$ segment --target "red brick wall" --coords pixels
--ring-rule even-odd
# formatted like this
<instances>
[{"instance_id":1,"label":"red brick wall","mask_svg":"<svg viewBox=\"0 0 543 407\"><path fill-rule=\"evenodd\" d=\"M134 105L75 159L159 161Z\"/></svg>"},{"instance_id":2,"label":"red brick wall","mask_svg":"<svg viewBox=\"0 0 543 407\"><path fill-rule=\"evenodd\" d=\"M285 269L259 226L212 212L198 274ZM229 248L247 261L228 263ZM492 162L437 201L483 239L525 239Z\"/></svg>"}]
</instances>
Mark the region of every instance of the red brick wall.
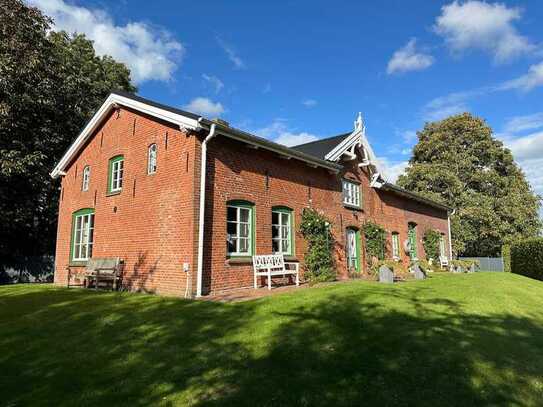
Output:
<instances>
[{"instance_id":1,"label":"red brick wall","mask_svg":"<svg viewBox=\"0 0 543 407\"><path fill-rule=\"evenodd\" d=\"M82 208L95 208L95 232L93 257L119 256L125 261L123 283L128 289L149 291L164 294L181 295L185 290L186 276L182 269L184 261L191 265L191 292L196 291L196 272L201 143L206 134L188 134L166 123L123 108L109 115L81 153L71 164L62 180L62 189L60 201L55 280L56 284L66 284L70 252L72 213ZM252 265L248 262L237 263L226 257L226 204L228 200L241 199L254 203L256 215L256 254L271 254L271 207L282 205L293 209L295 230L295 258L302 262L306 246L298 231L303 208L313 207L324 212L332 223L339 278L348 278L345 261L345 228L352 226L360 228L366 219L371 219L385 227L388 232L399 231L402 244L407 237L407 222L417 222L419 257L423 257L422 236L427 227L439 230L447 236L447 213L369 186L369 176L357 166L357 161L343 163L345 167L343 174L330 174L326 169L312 168L299 161L282 159L276 154L261 149L255 150L221 135L210 142L208 152L204 257L204 293L253 286ZM122 153L125 159L123 189L119 195L107 196L107 174L109 158ZM357 180L362 186L363 210L346 209L342 204L341 177ZM147 148L152 143L158 144L158 169L156 174L147 176ZM92 165L89 191L81 192L82 172L84 165ZM82 271L83 267L72 267L72 272ZM402 250L402 258L407 264L408 258Z\"/></svg>"},{"instance_id":2,"label":"red brick wall","mask_svg":"<svg viewBox=\"0 0 543 407\"><path fill-rule=\"evenodd\" d=\"M66 268L69 262L72 220L72 213L82 208L95 208L95 232L93 257L104 257L119 256L125 261L123 283L129 289L177 295L184 293L186 280L182 267L184 261L193 265L194 240L194 157L196 149L196 137L188 135L173 126L123 108L116 112L112 112L90 140L85 148L70 166L62 180L62 190L59 205L59 219L55 279L57 284L66 284L67 273ZM124 154L124 175L122 192L117 195L107 196L108 163L110 158L119 154ZM152 175L147 175L147 156L148 146L155 142L158 147L158 161L157 172ZM82 171L85 165L91 165L91 173L89 191L81 191ZM83 267L73 267L72 272L82 271Z\"/></svg>"},{"instance_id":3,"label":"red brick wall","mask_svg":"<svg viewBox=\"0 0 543 407\"><path fill-rule=\"evenodd\" d=\"M418 255L423 258L422 235L427 228L437 229L447 235L447 213L384 191L378 191L370 187L368 174L357 167L358 161L346 162L344 172L338 175L331 174L325 169L316 169L294 159L286 160L273 153L261 149L255 150L239 142L224 137L211 141L208 152L208 180L206 196L206 216L204 276L204 291L212 292L235 288L253 286L252 265L248 262L240 264L237 260L227 258L226 239L226 204L228 200L241 199L253 202L256 213L256 254L271 254L271 212L273 206L282 205L293 208L295 228L297 232L303 208L312 207L324 212L331 222L336 242L336 254L339 278L348 278L344 250L346 230L348 226L360 228L366 219L371 219L385 227L388 232L399 232L401 243L407 238L407 222L417 222ZM342 176L362 183L363 210L346 209L342 203L341 182ZM306 245L298 231L295 237L295 257L302 261ZM407 265L409 260L402 248L402 259ZM387 236L389 247L391 237ZM266 183L266 173L269 177Z\"/></svg>"}]
</instances>

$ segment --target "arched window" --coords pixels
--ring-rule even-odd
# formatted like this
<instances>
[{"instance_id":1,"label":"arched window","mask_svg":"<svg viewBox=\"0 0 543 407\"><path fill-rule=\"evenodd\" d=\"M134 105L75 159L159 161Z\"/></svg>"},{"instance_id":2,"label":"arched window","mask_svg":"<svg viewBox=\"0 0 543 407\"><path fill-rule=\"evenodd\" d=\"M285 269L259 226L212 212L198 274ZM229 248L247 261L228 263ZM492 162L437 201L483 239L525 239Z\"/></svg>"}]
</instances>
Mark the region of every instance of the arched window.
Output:
<instances>
[{"instance_id":1,"label":"arched window","mask_svg":"<svg viewBox=\"0 0 543 407\"><path fill-rule=\"evenodd\" d=\"M83 170L82 181L82 191L86 191L89 189L90 177L90 166L86 165Z\"/></svg>"},{"instance_id":2,"label":"arched window","mask_svg":"<svg viewBox=\"0 0 543 407\"><path fill-rule=\"evenodd\" d=\"M157 145L155 144L151 144L148 149L148 174L152 174L156 173L157 167Z\"/></svg>"},{"instance_id":3,"label":"arched window","mask_svg":"<svg viewBox=\"0 0 543 407\"><path fill-rule=\"evenodd\" d=\"M92 257L94 238L94 209L90 208L84 208L86 209L81 209L73 213L72 218L72 229L71 252L71 257L72 261L86 261Z\"/></svg>"},{"instance_id":4,"label":"arched window","mask_svg":"<svg viewBox=\"0 0 543 407\"><path fill-rule=\"evenodd\" d=\"M272 207L272 251L274 254L293 255L293 220L292 209L285 207Z\"/></svg>"}]
</instances>

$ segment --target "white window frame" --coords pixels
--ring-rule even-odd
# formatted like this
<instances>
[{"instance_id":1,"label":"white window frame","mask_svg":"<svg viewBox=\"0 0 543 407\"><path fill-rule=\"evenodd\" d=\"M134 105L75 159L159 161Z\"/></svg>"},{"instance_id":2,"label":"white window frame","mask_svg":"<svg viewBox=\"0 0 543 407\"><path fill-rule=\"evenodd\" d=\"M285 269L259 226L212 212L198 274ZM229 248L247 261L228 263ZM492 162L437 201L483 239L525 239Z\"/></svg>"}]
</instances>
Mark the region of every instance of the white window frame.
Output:
<instances>
[{"instance_id":1,"label":"white window frame","mask_svg":"<svg viewBox=\"0 0 543 407\"><path fill-rule=\"evenodd\" d=\"M82 175L82 191L88 191L90 182L90 175L91 169L89 165L88 165L84 167Z\"/></svg>"},{"instance_id":2,"label":"white window frame","mask_svg":"<svg viewBox=\"0 0 543 407\"><path fill-rule=\"evenodd\" d=\"M391 236L392 246L392 256L394 260L399 260L400 258L400 242L399 233L395 232L393 232Z\"/></svg>"},{"instance_id":3,"label":"white window frame","mask_svg":"<svg viewBox=\"0 0 543 407\"><path fill-rule=\"evenodd\" d=\"M155 174L157 170L157 162L158 148L156 143L154 143L149 146L148 151L148 164L147 171L148 175Z\"/></svg>"},{"instance_id":4,"label":"white window frame","mask_svg":"<svg viewBox=\"0 0 543 407\"><path fill-rule=\"evenodd\" d=\"M279 251L273 251L273 255L274 254L292 255L292 216L292 211L282 210L272 210L272 220L274 213L278 214L279 223L277 224L272 223L272 230L273 232L273 227L278 227L279 231L279 237L274 238L272 233L272 249L273 247L273 241L278 241ZM288 246L288 250L284 250L283 243L286 239ZM288 217L285 225L283 222L283 215L287 215ZM285 228L287 231L287 236L283 237L282 233Z\"/></svg>"},{"instance_id":5,"label":"white window frame","mask_svg":"<svg viewBox=\"0 0 543 407\"><path fill-rule=\"evenodd\" d=\"M347 205L360 208L360 197L361 193L360 184L350 181L343 179L342 182L342 186L343 204Z\"/></svg>"},{"instance_id":6,"label":"white window frame","mask_svg":"<svg viewBox=\"0 0 543 407\"><path fill-rule=\"evenodd\" d=\"M74 216L73 246L73 255L72 260L77 261L86 261L92 257L92 252L94 240L94 213L89 213L85 214ZM86 252L84 256L82 255L83 251Z\"/></svg>"},{"instance_id":7,"label":"white window frame","mask_svg":"<svg viewBox=\"0 0 543 407\"><path fill-rule=\"evenodd\" d=\"M111 192L116 192L122 190L123 177L124 169L124 158L122 158L113 162L111 168Z\"/></svg>"},{"instance_id":8,"label":"white window frame","mask_svg":"<svg viewBox=\"0 0 543 407\"><path fill-rule=\"evenodd\" d=\"M228 214L226 219L227 225L231 223L236 225L236 234L231 236L227 233L227 254L230 256L252 256L252 248L253 242L252 236L253 208L248 206L242 205L233 205L227 205L227 214L228 212L228 208L232 208L236 209L236 220L232 221L228 219ZM231 238L235 239L236 251L229 251L228 241ZM248 232L247 236L240 236L241 225L247 225ZM247 240L247 251L240 251L240 240ZM247 211L248 213L247 222L241 222L241 215L240 217L242 211Z\"/></svg>"}]
</instances>

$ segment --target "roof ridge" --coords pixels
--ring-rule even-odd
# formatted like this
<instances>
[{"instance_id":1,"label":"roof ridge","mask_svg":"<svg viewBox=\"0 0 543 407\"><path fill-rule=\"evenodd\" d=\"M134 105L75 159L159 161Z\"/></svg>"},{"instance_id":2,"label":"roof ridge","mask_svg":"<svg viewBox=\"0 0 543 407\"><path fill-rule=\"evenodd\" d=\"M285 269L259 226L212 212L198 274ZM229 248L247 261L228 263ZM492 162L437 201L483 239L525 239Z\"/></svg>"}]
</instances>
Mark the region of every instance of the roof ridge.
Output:
<instances>
[{"instance_id":1,"label":"roof ridge","mask_svg":"<svg viewBox=\"0 0 543 407\"><path fill-rule=\"evenodd\" d=\"M344 133L337 135L328 137L301 144L293 146L291 147L295 147L304 146L316 143L327 141L332 139L341 137L345 137L352 133L353 132L346 132L348 133Z\"/></svg>"}]
</instances>

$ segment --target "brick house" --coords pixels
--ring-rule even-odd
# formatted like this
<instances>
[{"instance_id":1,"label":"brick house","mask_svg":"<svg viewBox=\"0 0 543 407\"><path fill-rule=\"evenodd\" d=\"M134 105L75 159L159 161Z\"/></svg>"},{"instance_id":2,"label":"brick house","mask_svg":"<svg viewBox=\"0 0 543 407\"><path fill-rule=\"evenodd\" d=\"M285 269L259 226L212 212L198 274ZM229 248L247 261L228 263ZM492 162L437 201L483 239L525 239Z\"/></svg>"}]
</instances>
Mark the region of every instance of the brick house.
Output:
<instances>
[{"instance_id":1,"label":"brick house","mask_svg":"<svg viewBox=\"0 0 543 407\"><path fill-rule=\"evenodd\" d=\"M68 270L75 281L90 257L120 257L123 261L123 286L129 289L181 296L185 292L196 295L253 286L252 254L282 253L287 260L303 263L305 244L297 229L303 209L311 207L323 212L329 218L334 236L338 278L346 279L353 273L367 272L360 227L368 219L386 228L388 256L407 264L410 257L425 257L422 238L426 229L438 230L442 235L441 252L443 256L450 256L449 208L402 189L386 181L365 135L365 128L359 115L353 131L334 137L290 148L268 141L232 127L222 120L211 120L130 94L115 92L110 95L84 128L51 173L52 178L61 177L55 272L55 284L67 284Z\"/></svg>"}]
</instances>

